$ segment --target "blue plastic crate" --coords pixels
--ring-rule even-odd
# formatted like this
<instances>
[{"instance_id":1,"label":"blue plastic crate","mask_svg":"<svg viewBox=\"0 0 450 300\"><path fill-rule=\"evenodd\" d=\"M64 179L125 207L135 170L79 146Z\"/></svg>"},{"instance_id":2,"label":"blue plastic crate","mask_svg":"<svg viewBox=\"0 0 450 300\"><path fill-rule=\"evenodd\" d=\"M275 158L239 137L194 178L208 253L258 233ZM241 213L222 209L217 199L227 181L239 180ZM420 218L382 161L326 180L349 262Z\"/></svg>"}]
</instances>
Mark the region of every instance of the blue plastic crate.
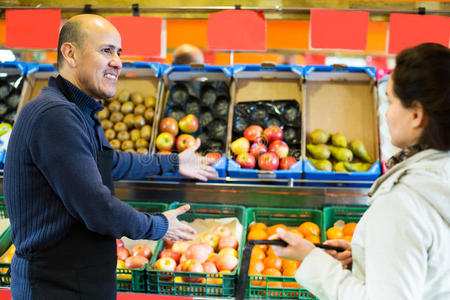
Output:
<instances>
[{"instance_id":1,"label":"blue plastic crate","mask_svg":"<svg viewBox=\"0 0 450 300\"><path fill-rule=\"evenodd\" d=\"M370 187L376 179L380 176L381 172L381 166L379 161L375 162L369 170L365 172L343 172L325 171L317 170L312 164L309 160L305 160L303 166L304 178L308 180L333 181L337 181L341 182L340 185L347 185L351 187ZM335 185L331 182L329 183L325 183L319 182L317 183L311 182L306 183L306 185L315 186L326 186ZM351 182L354 181L367 181L367 183L350 183L346 184L345 182Z\"/></svg>"},{"instance_id":2,"label":"blue plastic crate","mask_svg":"<svg viewBox=\"0 0 450 300\"><path fill-rule=\"evenodd\" d=\"M199 67L194 67L190 65L161 65L161 75L167 78L165 88L161 93L164 99L167 90L172 83L183 82L195 82L200 85L204 81L209 82L225 81L229 88L233 71L232 67L220 66L214 66L206 65ZM225 156L227 148L226 145L226 141L223 141L224 146L222 157L215 164L211 165L217 170L219 179L209 180L209 182L225 182L227 164L227 160ZM166 173L161 176L154 177L153 180L158 181L174 181L179 182L183 180L192 180L183 177L181 174ZM165 108L170 97L168 99L161 103L161 105L158 117L158 123L166 116ZM152 149L152 154L157 152L156 146L153 142ZM192 136L197 137L200 132L195 132ZM157 138L158 132L156 132L155 139Z\"/></svg>"},{"instance_id":3,"label":"blue plastic crate","mask_svg":"<svg viewBox=\"0 0 450 300\"><path fill-rule=\"evenodd\" d=\"M228 175L233 178L256 179L256 178L267 179L301 179L303 171L303 161L298 161L292 165L289 170L280 170L268 171L253 169L249 169L241 168L239 164L233 159L229 159L228 166Z\"/></svg>"}]
</instances>

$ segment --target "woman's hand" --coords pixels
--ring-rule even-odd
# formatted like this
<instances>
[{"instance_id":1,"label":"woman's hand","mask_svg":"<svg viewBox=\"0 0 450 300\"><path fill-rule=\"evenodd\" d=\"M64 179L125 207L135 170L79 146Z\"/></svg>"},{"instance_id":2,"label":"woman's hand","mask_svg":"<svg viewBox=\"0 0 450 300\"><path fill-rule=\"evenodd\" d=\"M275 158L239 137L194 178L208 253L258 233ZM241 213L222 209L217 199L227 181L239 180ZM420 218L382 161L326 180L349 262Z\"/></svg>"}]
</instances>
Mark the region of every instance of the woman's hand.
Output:
<instances>
[{"instance_id":1,"label":"woman's hand","mask_svg":"<svg viewBox=\"0 0 450 300\"><path fill-rule=\"evenodd\" d=\"M337 240L327 240L324 244L332 246L336 246L341 247L345 249L346 250L342 252L338 252L334 250L325 250L328 254L336 259L341 262L344 269L351 269L352 261L352 256L351 245L348 241L340 239L335 239Z\"/></svg>"},{"instance_id":2,"label":"woman's hand","mask_svg":"<svg viewBox=\"0 0 450 300\"><path fill-rule=\"evenodd\" d=\"M278 246L272 246L273 249L276 255L282 258L290 259L298 261L303 261L304 258L315 248L314 244L305 239L298 235L287 231L281 228L277 228L277 233L280 238L288 243L288 246L284 247Z\"/></svg>"}]
</instances>

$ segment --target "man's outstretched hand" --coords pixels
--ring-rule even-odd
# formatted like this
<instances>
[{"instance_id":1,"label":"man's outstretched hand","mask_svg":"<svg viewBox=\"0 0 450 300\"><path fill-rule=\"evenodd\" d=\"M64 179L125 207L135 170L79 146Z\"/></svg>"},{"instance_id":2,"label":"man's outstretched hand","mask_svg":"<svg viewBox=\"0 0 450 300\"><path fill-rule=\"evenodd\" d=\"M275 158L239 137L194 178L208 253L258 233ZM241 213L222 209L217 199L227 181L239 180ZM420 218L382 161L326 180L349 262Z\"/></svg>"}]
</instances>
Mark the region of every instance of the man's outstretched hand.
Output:
<instances>
[{"instance_id":1,"label":"man's outstretched hand","mask_svg":"<svg viewBox=\"0 0 450 300\"><path fill-rule=\"evenodd\" d=\"M193 228L187 225L180 222L177 217L190 210L190 205L186 204L175 209L162 212L166 217L168 221L168 229L163 239L172 242L180 240L194 240L193 236L196 232Z\"/></svg>"},{"instance_id":2,"label":"man's outstretched hand","mask_svg":"<svg viewBox=\"0 0 450 300\"><path fill-rule=\"evenodd\" d=\"M218 177L217 172L213 167L206 165L207 164L213 163L213 160L205 157L201 157L195 154L195 153L201 144L201 140L197 138L194 146L185 150L179 154L179 173L185 176L198 179L202 181L207 181L208 178Z\"/></svg>"}]
</instances>

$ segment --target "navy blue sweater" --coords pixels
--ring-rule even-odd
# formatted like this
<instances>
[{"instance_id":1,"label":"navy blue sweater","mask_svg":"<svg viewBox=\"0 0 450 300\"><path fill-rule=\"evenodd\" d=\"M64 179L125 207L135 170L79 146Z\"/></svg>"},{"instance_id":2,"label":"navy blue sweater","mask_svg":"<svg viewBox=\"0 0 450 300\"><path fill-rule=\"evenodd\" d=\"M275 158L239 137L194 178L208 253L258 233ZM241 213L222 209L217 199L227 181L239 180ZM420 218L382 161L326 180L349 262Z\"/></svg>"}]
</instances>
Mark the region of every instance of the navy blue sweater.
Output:
<instances>
[{"instance_id":1,"label":"navy blue sweater","mask_svg":"<svg viewBox=\"0 0 450 300\"><path fill-rule=\"evenodd\" d=\"M4 192L7 209L11 223L13 241L19 254L27 255L39 250L44 249L62 239L76 221L80 222L92 231L117 238L124 236L134 239L161 239L166 232L168 225L167 219L161 214L149 215L138 211L111 195L110 191L103 183L97 167L97 147L110 147L95 115L102 105L74 86L69 84L74 103L66 99L56 86L54 78L50 78L48 87L44 87L39 95L23 107L15 123L8 146L4 174ZM134 179L178 170L178 155L140 155L127 152L114 152L112 179ZM26 266L16 266L12 265L12 275L23 273L18 270L26 271Z\"/></svg>"}]
</instances>

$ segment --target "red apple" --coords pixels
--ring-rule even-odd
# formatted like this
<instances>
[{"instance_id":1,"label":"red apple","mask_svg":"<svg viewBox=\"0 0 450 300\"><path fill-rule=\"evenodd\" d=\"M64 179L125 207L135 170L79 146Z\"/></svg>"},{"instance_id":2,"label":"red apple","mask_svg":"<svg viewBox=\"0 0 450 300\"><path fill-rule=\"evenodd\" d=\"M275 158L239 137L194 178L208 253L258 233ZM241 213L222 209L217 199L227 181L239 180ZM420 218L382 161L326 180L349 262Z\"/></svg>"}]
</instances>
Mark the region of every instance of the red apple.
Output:
<instances>
[{"instance_id":1,"label":"red apple","mask_svg":"<svg viewBox=\"0 0 450 300\"><path fill-rule=\"evenodd\" d=\"M148 259L142 256L130 256L125 260L125 264L126 268L139 268L143 267L147 262L148 264Z\"/></svg>"},{"instance_id":2,"label":"red apple","mask_svg":"<svg viewBox=\"0 0 450 300\"><path fill-rule=\"evenodd\" d=\"M276 140L269 144L269 152L271 152L275 153L278 157L280 159L284 158L284 157L288 156L289 152L289 147L284 141L278 140Z\"/></svg>"},{"instance_id":3,"label":"red apple","mask_svg":"<svg viewBox=\"0 0 450 300\"><path fill-rule=\"evenodd\" d=\"M191 244L185 241L177 241L173 244L172 249L172 250L181 254L185 253L185 252L187 249Z\"/></svg>"},{"instance_id":4,"label":"red apple","mask_svg":"<svg viewBox=\"0 0 450 300\"><path fill-rule=\"evenodd\" d=\"M214 161L210 163L208 164L211 165L215 163L221 158L221 154L214 152L210 152L205 155L205 157L210 159Z\"/></svg>"},{"instance_id":5,"label":"red apple","mask_svg":"<svg viewBox=\"0 0 450 300\"><path fill-rule=\"evenodd\" d=\"M269 144L274 141L277 140L282 140L283 138L283 132L281 128L277 126L271 126L267 128L266 128L263 133L264 138Z\"/></svg>"},{"instance_id":6,"label":"red apple","mask_svg":"<svg viewBox=\"0 0 450 300\"><path fill-rule=\"evenodd\" d=\"M232 234L231 229L224 225L220 225L216 227L215 227L213 231L213 232L217 234L221 237L230 235Z\"/></svg>"},{"instance_id":7,"label":"red apple","mask_svg":"<svg viewBox=\"0 0 450 300\"><path fill-rule=\"evenodd\" d=\"M131 253L132 256L140 256L144 257L148 259L151 257L152 253L151 247L149 245L140 243L140 244L135 245L132 250Z\"/></svg>"},{"instance_id":8,"label":"red apple","mask_svg":"<svg viewBox=\"0 0 450 300\"><path fill-rule=\"evenodd\" d=\"M117 256L119 260L123 260L124 261L128 256L129 258L130 254L128 250L124 247L117 247Z\"/></svg>"},{"instance_id":9,"label":"red apple","mask_svg":"<svg viewBox=\"0 0 450 300\"><path fill-rule=\"evenodd\" d=\"M238 263L238 259L234 256L229 254L225 254L223 255L219 255L216 260L216 266L219 271L227 270L229 271L233 271L236 267Z\"/></svg>"},{"instance_id":10,"label":"red apple","mask_svg":"<svg viewBox=\"0 0 450 300\"><path fill-rule=\"evenodd\" d=\"M175 269L177 264L175 260L169 257L162 257L156 261L154 265L154 269L158 270L169 271L175 271Z\"/></svg>"},{"instance_id":11,"label":"red apple","mask_svg":"<svg viewBox=\"0 0 450 300\"><path fill-rule=\"evenodd\" d=\"M179 128L182 132L187 133L192 133L196 132L199 126L199 122L197 117L196 116L192 114L189 114L185 116L179 121Z\"/></svg>"},{"instance_id":12,"label":"red apple","mask_svg":"<svg viewBox=\"0 0 450 300\"><path fill-rule=\"evenodd\" d=\"M219 242L219 248L220 250L224 248L229 247L236 249L237 248L239 243L237 239L234 236L230 235L228 236L221 237L220 241Z\"/></svg>"},{"instance_id":13,"label":"red apple","mask_svg":"<svg viewBox=\"0 0 450 300\"><path fill-rule=\"evenodd\" d=\"M285 156L287 157L282 158L280 162L280 169L285 170L289 170L291 166L297 162L297 161L294 157L290 156Z\"/></svg>"},{"instance_id":14,"label":"red apple","mask_svg":"<svg viewBox=\"0 0 450 300\"><path fill-rule=\"evenodd\" d=\"M204 270L204 272L209 273L217 273L218 271L216 266L213 262L209 261L202 263L202 265Z\"/></svg>"},{"instance_id":15,"label":"red apple","mask_svg":"<svg viewBox=\"0 0 450 300\"><path fill-rule=\"evenodd\" d=\"M181 255L181 254L171 249L163 249L160 254L160 258L170 257L171 258L177 263L179 263Z\"/></svg>"},{"instance_id":16,"label":"red apple","mask_svg":"<svg viewBox=\"0 0 450 300\"><path fill-rule=\"evenodd\" d=\"M204 272L203 267L198 261L191 259L188 260L182 264L181 270L185 272L189 272L200 273ZM186 277L182 279L186 282L201 282L201 279L203 278L188 278Z\"/></svg>"},{"instance_id":17,"label":"red apple","mask_svg":"<svg viewBox=\"0 0 450 300\"><path fill-rule=\"evenodd\" d=\"M256 159L260 154L265 153L268 151L267 147L264 143L260 142L256 143L253 143L250 148L250 154L252 154Z\"/></svg>"},{"instance_id":18,"label":"red apple","mask_svg":"<svg viewBox=\"0 0 450 300\"><path fill-rule=\"evenodd\" d=\"M217 246L219 242L220 237L219 235L212 232L207 232L203 234L201 238L201 241L209 244L213 248L215 249Z\"/></svg>"},{"instance_id":19,"label":"red apple","mask_svg":"<svg viewBox=\"0 0 450 300\"><path fill-rule=\"evenodd\" d=\"M265 170L272 171L277 169L279 165L279 159L276 154L271 152L266 152L268 153L261 154L258 159L258 165L261 170Z\"/></svg>"},{"instance_id":20,"label":"red apple","mask_svg":"<svg viewBox=\"0 0 450 300\"><path fill-rule=\"evenodd\" d=\"M158 135L155 142L157 149L161 151L171 151L175 143L175 138L172 134L167 132L163 132Z\"/></svg>"},{"instance_id":21,"label":"red apple","mask_svg":"<svg viewBox=\"0 0 450 300\"><path fill-rule=\"evenodd\" d=\"M192 135L186 134L182 134L176 138L176 147L179 152L181 152L193 146L194 146L196 140L195 139Z\"/></svg>"},{"instance_id":22,"label":"red apple","mask_svg":"<svg viewBox=\"0 0 450 300\"><path fill-rule=\"evenodd\" d=\"M179 131L178 127L178 123L175 118L167 117L160 121L159 127L159 131L160 133L165 132L171 133L173 136L177 136L177 135Z\"/></svg>"},{"instance_id":23,"label":"red apple","mask_svg":"<svg viewBox=\"0 0 450 300\"><path fill-rule=\"evenodd\" d=\"M209 254L213 252L214 251L209 252L207 248L202 244L192 244L186 251L184 255L185 255L188 260L191 259L195 260L201 263L205 262L209 255ZM205 244L210 247L212 247L208 244Z\"/></svg>"},{"instance_id":24,"label":"red apple","mask_svg":"<svg viewBox=\"0 0 450 300\"><path fill-rule=\"evenodd\" d=\"M252 125L245 129L244 133L244 137L251 142L254 142L258 140L262 137L263 133L263 129L261 126L257 125Z\"/></svg>"},{"instance_id":25,"label":"red apple","mask_svg":"<svg viewBox=\"0 0 450 300\"><path fill-rule=\"evenodd\" d=\"M124 244L124 242L120 239L116 239L116 246L119 247L125 247Z\"/></svg>"},{"instance_id":26,"label":"red apple","mask_svg":"<svg viewBox=\"0 0 450 300\"><path fill-rule=\"evenodd\" d=\"M240 153L236 158L236 162L242 167L240 168L253 169L254 169L256 164L256 160L254 156L252 154L248 153Z\"/></svg>"},{"instance_id":27,"label":"red apple","mask_svg":"<svg viewBox=\"0 0 450 300\"><path fill-rule=\"evenodd\" d=\"M249 151L250 145L249 141L244 137L241 137L232 142L230 147L232 152L236 155L238 155L241 153L246 153Z\"/></svg>"}]
</instances>

